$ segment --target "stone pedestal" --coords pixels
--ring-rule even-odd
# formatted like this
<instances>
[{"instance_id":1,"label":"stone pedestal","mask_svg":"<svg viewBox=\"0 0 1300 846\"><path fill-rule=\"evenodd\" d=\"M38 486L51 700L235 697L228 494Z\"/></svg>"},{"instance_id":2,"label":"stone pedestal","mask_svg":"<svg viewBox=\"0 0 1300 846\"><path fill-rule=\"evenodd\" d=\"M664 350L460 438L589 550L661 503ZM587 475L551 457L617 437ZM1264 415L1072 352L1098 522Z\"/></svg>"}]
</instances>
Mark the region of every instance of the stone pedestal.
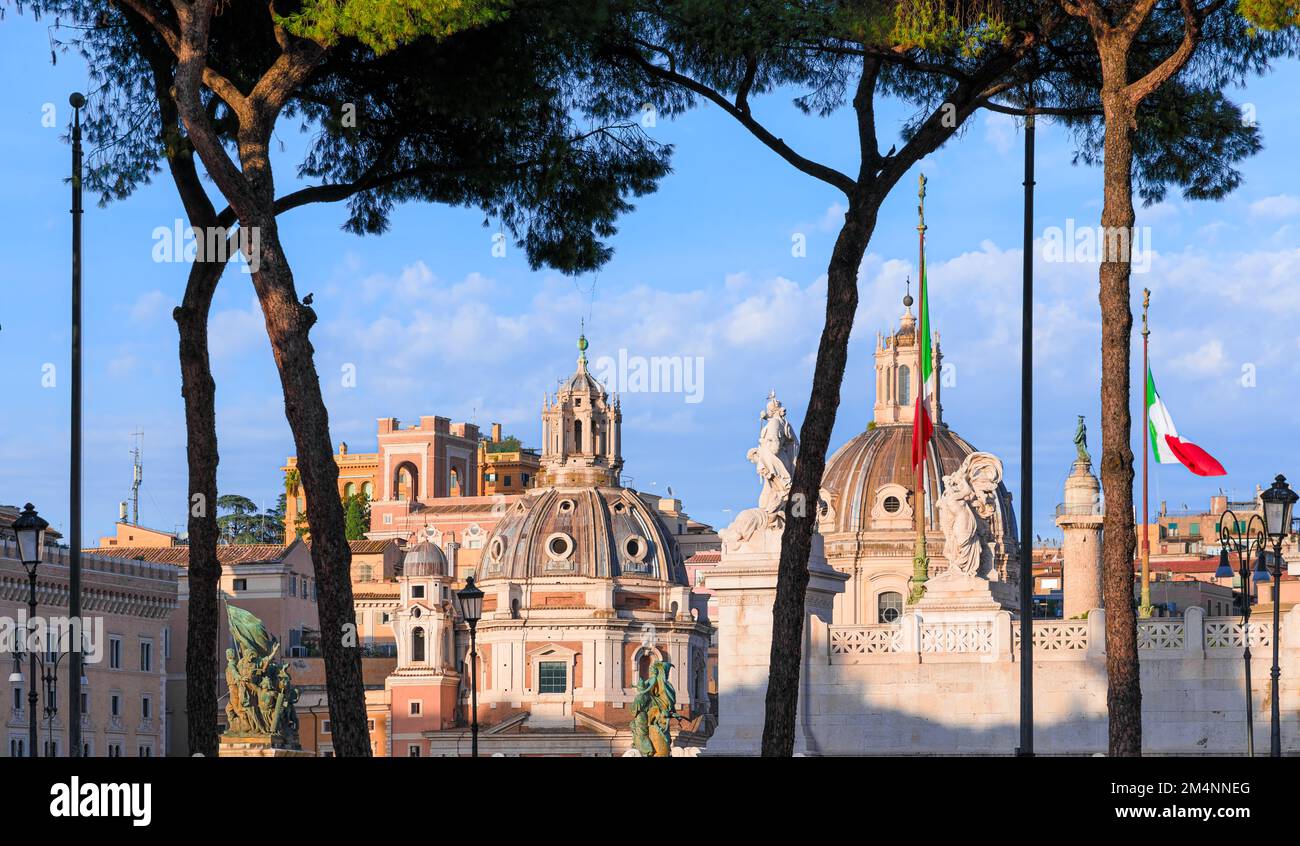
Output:
<instances>
[{"instance_id":1,"label":"stone pedestal","mask_svg":"<svg viewBox=\"0 0 1300 846\"><path fill-rule=\"evenodd\" d=\"M921 662L972 661L992 662L1009 659L1011 650L1011 615L995 597L994 588L1002 583L991 583L977 576L945 575L927 581L925 595L905 616L904 625L916 628L912 635Z\"/></svg>"},{"instance_id":2,"label":"stone pedestal","mask_svg":"<svg viewBox=\"0 0 1300 846\"><path fill-rule=\"evenodd\" d=\"M275 745L268 739L254 738L228 738L223 736L219 744L218 757L243 758L280 758L314 757L313 753L297 748L293 749Z\"/></svg>"},{"instance_id":3,"label":"stone pedestal","mask_svg":"<svg viewBox=\"0 0 1300 846\"><path fill-rule=\"evenodd\" d=\"M1077 459L1065 484L1065 501L1058 510L1056 523L1063 531L1062 561L1063 573L1063 618L1068 619L1081 617L1093 609L1102 607L1101 562L1102 527L1103 518L1100 500L1100 483L1091 471L1090 462Z\"/></svg>"},{"instance_id":4,"label":"stone pedestal","mask_svg":"<svg viewBox=\"0 0 1300 846\"><path fill-rule=\"evenodd\" d=\"M735 550L724 547L720 563L704 575L704 586L718 595L719 722L705 749L705 755L758 755L761 749L770 658L773 613L780 553L780 531L768 530L759 533ZM809 564L810 578L805 597L805 614L801 668L801 691L795 752L800 753L817 752L809 748L804 697L810 655L826 661L828 633L835 594L842 592L848 576L831 569L825 561L822 536L815 534Z\"/></svg>"}]
</instances>

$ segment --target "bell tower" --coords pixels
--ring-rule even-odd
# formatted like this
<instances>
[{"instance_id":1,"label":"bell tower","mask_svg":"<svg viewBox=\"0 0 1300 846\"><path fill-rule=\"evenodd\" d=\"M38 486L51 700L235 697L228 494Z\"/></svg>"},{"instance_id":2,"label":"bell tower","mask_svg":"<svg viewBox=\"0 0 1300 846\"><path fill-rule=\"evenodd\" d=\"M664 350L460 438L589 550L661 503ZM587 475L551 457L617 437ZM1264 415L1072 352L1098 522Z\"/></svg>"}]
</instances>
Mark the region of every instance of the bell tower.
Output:
<instances>
[{"instance_id":1,"label":"bell tower","mask_svg":"<svg viewBox=\"0 0 1300 846\"><path fill-rule=\"evenodd\" d=\"M913 424L917 393L920 389L920 346L917 342L917 320L911 311L913 300L910 289L903 299L905 310L900 319L898 330L891 334L877 333L875 352L875 398L873 418L876 425ZM936 380L933 412L935 425L941 424L942 410L940 400L940 380ZM938 331L933 338L935 368L941 375L942 357Z\"/></svg>"},{"instance_id":2,"label":"bell tower","mask_svg":"<svg viewBox=\"0 0 1300 846\"><path fill-rule=\"evenodd\" d=\"M616 394L611 402L608 394L589 372L586 351L589 345L584 335L580 335L577 345L580 353L576 371L562 383L554 396L544 395L542 413L542 449L538 486L619 486L623 462L621 455L621 405Z\"/></svg>"}]
</instances>

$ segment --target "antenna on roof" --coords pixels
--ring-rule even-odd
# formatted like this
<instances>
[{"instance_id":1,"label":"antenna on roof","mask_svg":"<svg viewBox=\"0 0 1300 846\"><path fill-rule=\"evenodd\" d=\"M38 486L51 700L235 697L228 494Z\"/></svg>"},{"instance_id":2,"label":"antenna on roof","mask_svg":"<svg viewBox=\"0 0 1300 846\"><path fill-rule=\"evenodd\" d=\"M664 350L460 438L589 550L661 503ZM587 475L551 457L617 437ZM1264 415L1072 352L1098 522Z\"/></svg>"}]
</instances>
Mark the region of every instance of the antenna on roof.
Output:
<instances>
[{"instance_id":1,"label":"antenna on roof","mask_svg":"<svg viewBox=\"0 0 1300 846\"><path fill-rule=\"evenodd\" d=\"M142 482L142 463L143 441L144 433L140 429L131 434L134 441L132 450L133 462L133 480L131 488L132 518L131 523L139 527L139 492Z\"/></svg>"}]
</instances>

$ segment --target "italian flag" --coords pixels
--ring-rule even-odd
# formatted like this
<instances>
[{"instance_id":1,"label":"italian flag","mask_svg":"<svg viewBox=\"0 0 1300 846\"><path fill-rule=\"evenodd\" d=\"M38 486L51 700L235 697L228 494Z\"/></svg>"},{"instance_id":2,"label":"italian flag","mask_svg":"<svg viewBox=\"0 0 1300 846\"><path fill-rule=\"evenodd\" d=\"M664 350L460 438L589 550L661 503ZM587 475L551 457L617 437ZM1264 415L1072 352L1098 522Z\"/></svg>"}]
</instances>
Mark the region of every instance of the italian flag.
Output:
<instances>
[{"instance_id":1,"label":"italian flag","mask_svg":"<svg viewBox=\"0 0 1300 846\"><path fill-rule=\"evenodd\" d=\"M1153 454L1157 462L1163 464L1182 464L1195 474L1202 476L1217 476L1226 475L1226 471L1217 460L1195 444L1179 436L1171 418L1156 389L1150 367L1147 368L1145 398L1147 410L1149 434Z\"/></svg>"},{"instance_id":2,"label":"italian flag","mask_svg":"<svg viewBox=\"0 0 1300 846\"><path fill-rule=\"evenodd\" d=\"M916 467L924 461L926 450L933 433L933 419L931 413L931 402L936 386L932 345L932 335L928 310L928 289L924 256L923 252L921 257L919 301L918 340L920 354L920 383L916 398L912 439L912 467Z\"/></svg>"}]
</instances>

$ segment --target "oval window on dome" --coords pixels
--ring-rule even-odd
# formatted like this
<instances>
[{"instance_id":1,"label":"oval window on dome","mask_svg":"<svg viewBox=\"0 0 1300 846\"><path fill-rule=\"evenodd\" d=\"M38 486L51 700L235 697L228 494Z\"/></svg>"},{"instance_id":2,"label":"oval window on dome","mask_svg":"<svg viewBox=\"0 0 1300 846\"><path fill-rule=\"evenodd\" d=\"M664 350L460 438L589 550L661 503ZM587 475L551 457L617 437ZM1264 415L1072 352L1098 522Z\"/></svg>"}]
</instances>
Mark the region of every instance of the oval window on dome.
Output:
<instances>
[{"instance_id":1,"label":"oval window on dome","mask_svg":"<svg viewBox=\"0 0 1300 846\"><path fill-rule=\"evenodd\" d=\"M896 496L891 495L886 497L883 501L882 506L885 511L891 514L897 513L901 507L901 500Z\"/></svg>"},{"instance_id":2,"label":"oval window on dome","mask_svg":"<svg viewBox=\"0 0 1300 846\"><path fill-rule=\"evenodd\" d=\"M493 559L499 559L502 555L504 551L504 544L502 538L499 537L494 539L490 549L490 554Z\"/></svg>"},{"instance_id":3,"label":"oval window on dome","mask_svg":"<svg viewBox=\"0 0 1300 846\"><path fill-rule=\"evenodd\" d=\"M626 539L624 549L629 558L638 559L644 556L644 542L635 535Z\"/></svg>"},{"instance_id":4,"label":"oval window on dome","mask_svg":"<svg viewBox=\"0 0 1300 846\"><path fill-rule=\"evenodd\" d=\"M565 499L560 502L558 507L561 512L569 512L573 510L575 504L573 500L569 499Z\"/></svg>"},{"instance_id":5,"label":"oval window on dome","mask_svg":"<svg viewBox=\"0 0 1300 846\"><path fill-rule=\"evenodd\" d=\"M549 536L546 543L546 550L552 559L566 559L570 557L574 550L574 541L570 536L564 533L558 532Z\"/></svg>"}]
</instances>

